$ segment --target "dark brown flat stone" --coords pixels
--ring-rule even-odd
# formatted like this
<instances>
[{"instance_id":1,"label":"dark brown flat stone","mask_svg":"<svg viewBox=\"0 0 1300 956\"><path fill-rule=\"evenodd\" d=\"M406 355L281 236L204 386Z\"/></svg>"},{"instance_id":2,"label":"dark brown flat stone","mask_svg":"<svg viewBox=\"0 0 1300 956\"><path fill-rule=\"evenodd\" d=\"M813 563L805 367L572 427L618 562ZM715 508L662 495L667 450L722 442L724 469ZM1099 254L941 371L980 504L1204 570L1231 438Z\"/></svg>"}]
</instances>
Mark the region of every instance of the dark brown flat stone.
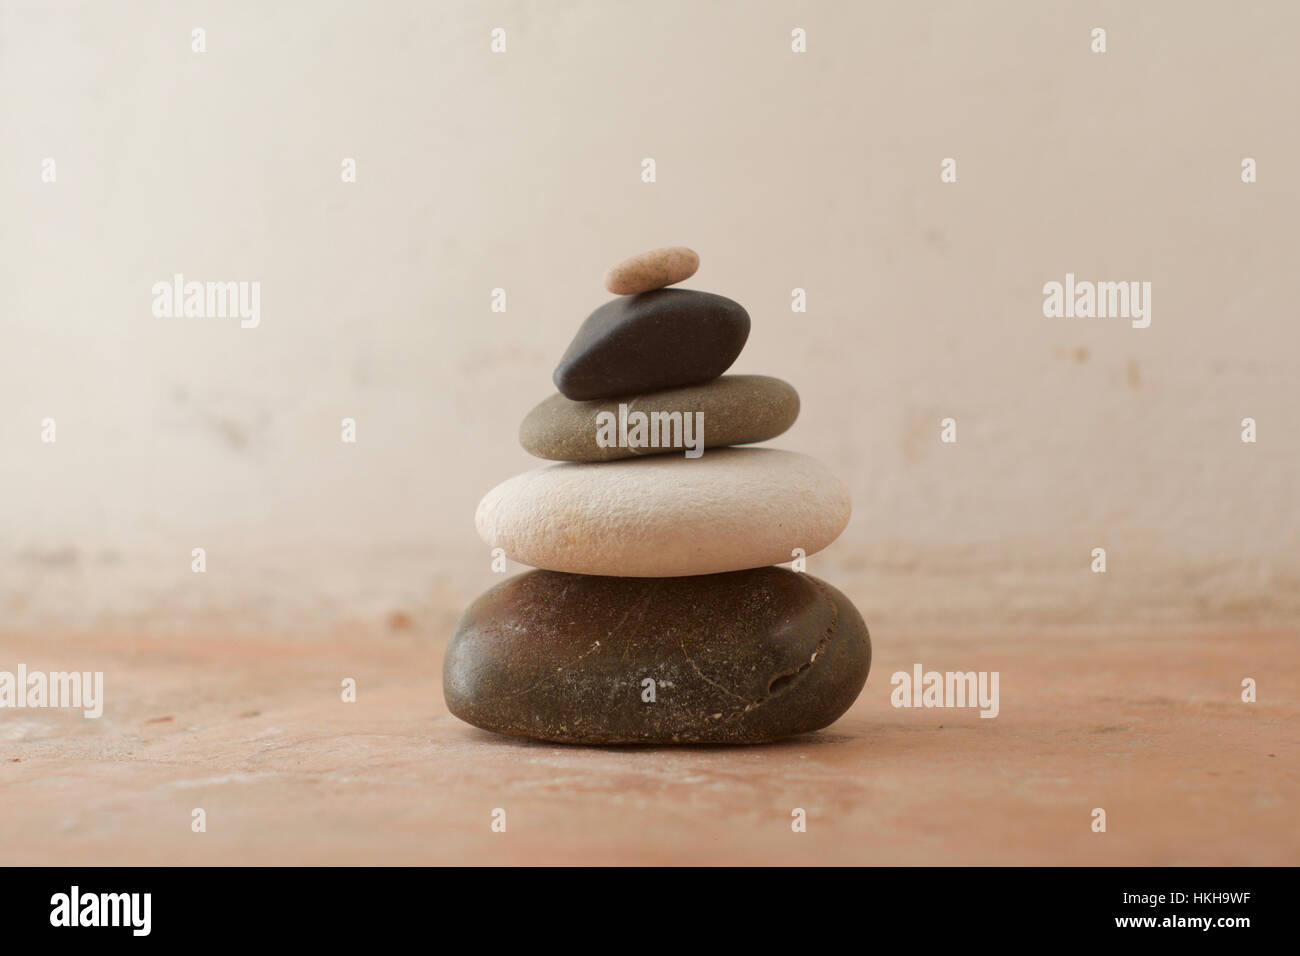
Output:
<instances>
[{"instance_id":1,"label":"dark brown flat stone","mask_svg":"<svg viewBox=\"0 0 1300 956\"><path fill-rule=\"evenodd\" d=\"M851 705L865 684L871 657L869 634L860 614L842 593L820 580L775 566L721 574L671 578L621 578L534 571L509 579L479 597L464 614L446 653L443 690L449 711L466 722L497 733L556 742L594 744L760 743L827 727ZM654 681L655 702L646 702L647 679Z\"/></svg>"},{"instance_id":2,"label":"dark brown flat stone","mask_svg":"<svg viewBox=\"0 0 1300 956\"><path fill-rule=\"evenodd\" d=\"M558 391L572 400L583 401L700 384L721 376L737 358L749 335L750 319L745 309L733 300L712 293L681 289L663 289L619 298L600 306L585 320L552 375Z\"/></svg>"}]
</instances>

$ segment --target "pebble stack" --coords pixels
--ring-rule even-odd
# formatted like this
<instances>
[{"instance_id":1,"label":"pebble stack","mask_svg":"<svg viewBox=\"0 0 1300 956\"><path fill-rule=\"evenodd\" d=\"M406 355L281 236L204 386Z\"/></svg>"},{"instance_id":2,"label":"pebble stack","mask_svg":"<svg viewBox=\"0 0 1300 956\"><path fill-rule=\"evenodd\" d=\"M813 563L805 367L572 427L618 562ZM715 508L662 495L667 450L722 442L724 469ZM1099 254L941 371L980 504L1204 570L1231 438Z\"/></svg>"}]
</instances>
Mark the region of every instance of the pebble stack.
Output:
<instances>
[{"instance_id":1,"label":"pebble stack","mask_svg":"<svg viewBox=\"0 0 1300 956\"><path fill-rule=\"evenodd\" d=\"M671 246L620 262L605 275L605 289L620 296L596 309L583 323L553 374L558 393L537 404L520 425L520 444L538 458L559 462L512 477L487 493L478 506L475 525L487 545L536 570L511 578L477 598L459 622L444 663L444 696L451 713L472 725L506 735L575 744L761 743L826 727L846 711L866 683L871 653L868 628L843 593L812 576L774 566L825 548L842 532L851 514L847 487L822 464L807 455L767 448L734 447L773 439L791 426L799 413L799 396L788 383L766 376L726 374L749 338L750 317L736 301L708 292L667 288L694 275L700 258L690 249Z\"/></svg>"}]
</instances>

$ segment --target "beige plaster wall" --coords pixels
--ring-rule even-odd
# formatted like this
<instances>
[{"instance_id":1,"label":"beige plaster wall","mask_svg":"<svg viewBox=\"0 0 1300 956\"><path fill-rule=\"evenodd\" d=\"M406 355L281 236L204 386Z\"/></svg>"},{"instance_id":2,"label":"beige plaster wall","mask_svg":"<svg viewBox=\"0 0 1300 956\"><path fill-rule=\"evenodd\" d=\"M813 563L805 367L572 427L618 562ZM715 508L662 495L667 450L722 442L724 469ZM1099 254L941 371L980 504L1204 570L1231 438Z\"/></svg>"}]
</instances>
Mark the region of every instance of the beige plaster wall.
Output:
<instances>
[{"instance_id":1,"label":"beige plaster wall","mask_svg":"<svg viewBox=\"0 0 1300 956\"><path fill-rule=\"evenodd\" d=\"M295 628L400 614L443 630L463 604L496 580L471 519L481 493L532 462L514 439L520 417L550 391L550 372L579 322L606 298L599 279L612 260L653 245L688 243L703 259L693 286L729 295L751 310L754 331L734 371L780 375L801 391L804 412L779 445L821 456L851 483L856 511L846 534L808 568L845 588L872 622L894 624L1293 622L1300 618L1300 525L1296 263L1300 164L1300 7L1290 3L416 3L3 3L0 20L0 623L266 623ZM1042 286L1069 271L1082 279L1151 281L1151 324L1044 317ZM261 281L261 322L153 317L151 285L180 272L191 278ZM358 420L357 445L339 442L342 417ZM190 573L191 548L207 549L207 575ZM1108 549L1107 574L1089 571L1093 547ZM489 52L491 28L506 28L507 53ZM1241 183L1242 157L1257 159L1258 183ZM957 444L939 442L943 417L957 420ZM1092 28L1107 29L1107 53L1090 52ZM939 182L944 157L957 159L957 183ZM791 313L792 288L807 290L808 312ZM1242 418L1257 420L1258 443L1241 442ZM507 289L508 312L489 312L495 287ZM642 158L657 160L657 182L640 182ZM343 158L356 158L357 183L340 182ZM807 53L791 52L793 28L807 30ZM40 441L45 417L57 420L57 443ZM207 53L191 51L192 28L206 30ZM56 159L57 182L41 182L43 159Z\"/></svg>"}]
</instances>

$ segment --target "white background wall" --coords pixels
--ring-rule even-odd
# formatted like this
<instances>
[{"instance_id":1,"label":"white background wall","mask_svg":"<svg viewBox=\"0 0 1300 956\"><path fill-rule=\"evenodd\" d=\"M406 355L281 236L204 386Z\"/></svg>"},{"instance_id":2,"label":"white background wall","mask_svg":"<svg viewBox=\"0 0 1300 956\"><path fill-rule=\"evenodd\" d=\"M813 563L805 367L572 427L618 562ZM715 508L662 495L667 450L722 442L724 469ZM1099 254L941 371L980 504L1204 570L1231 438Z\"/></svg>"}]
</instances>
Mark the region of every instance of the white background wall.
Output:
<instances>
[{"instance_id":1,"label":"white background wall","mask_svg":"<svg viewBox=\"0 0 1300 956\"><path fill-rule=\"evenodd\" d=\"M734 371L780 375L800 390L804 412L779 445L821 456L851 483L856 511L846 534L808 568L845 589L873 623L990 627L1058 622L1294 621L1300 618L1300 525L1296 263L1300 164L1300 8L1291 3L422 3L1 2L0 26L0 626L211 623L308 627L403 613L438 630L495 577L471 519L480 495L533 462L516 444L518 420L551 390L550 372L580 321L606 298L599 281L609 263L646 247L683 242L702 255L694 286L734 297L751 311L754 331ZM1043 318L1041 286L1065 275L1153 282L1152 324ZM151 285L178 272L200 280L261 280L262 324L151 316ZM358 419L359 444L339 442L341 417ZM938 443L942 417L958 420L958 444ZM1258 159L1259 183L1240 183L1241 157ZM508 53L489 53L489 30L507 28ZM1090 550L1108 548L1108 574L1089 572ZM208 574L189 573L194 546L208 549ZM940 160L957 158L958 183L939 183ZM490 289L507 288L508 313L489 312ZM1240 442L1242 417L1258 420L1259 443ZM358 183L340 182L342 157L357 158ZM1094 26L1108 29L1108 53L1089 51ZM807 289L808 314L790 313L793 287ZM808 53L790 52L791 28L807 29ZM40 443L42 418L58 420L57 444ZM657 159L658 182L639 182L644 156ZM40 182L43 158L57 159L57 184ZM207 30L207 53L191 52L191 28Z\"/></svg>"}]
</instances>

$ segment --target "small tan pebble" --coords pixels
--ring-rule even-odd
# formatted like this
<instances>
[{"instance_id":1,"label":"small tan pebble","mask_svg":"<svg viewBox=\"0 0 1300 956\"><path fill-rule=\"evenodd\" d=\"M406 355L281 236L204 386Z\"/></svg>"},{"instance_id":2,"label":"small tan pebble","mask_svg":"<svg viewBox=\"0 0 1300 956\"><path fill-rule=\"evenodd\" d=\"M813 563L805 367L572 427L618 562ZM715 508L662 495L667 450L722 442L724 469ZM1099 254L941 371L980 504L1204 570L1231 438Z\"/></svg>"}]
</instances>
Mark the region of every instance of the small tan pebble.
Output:
<instances>
[{"instance_id":1,"label":"small tan pebble","mask_svg":"<svg viewBox=\"0 0 1300 956\"><path fill-rule=\"evenodd\" d=\"M699 266L699 256L692 250L685 247L664 247L635 255L618 263L607 272L604 281L605 287L609 292L620 295L631 295L661 288L683 281L695 274Z\"/></svg>"}]
</instances>

